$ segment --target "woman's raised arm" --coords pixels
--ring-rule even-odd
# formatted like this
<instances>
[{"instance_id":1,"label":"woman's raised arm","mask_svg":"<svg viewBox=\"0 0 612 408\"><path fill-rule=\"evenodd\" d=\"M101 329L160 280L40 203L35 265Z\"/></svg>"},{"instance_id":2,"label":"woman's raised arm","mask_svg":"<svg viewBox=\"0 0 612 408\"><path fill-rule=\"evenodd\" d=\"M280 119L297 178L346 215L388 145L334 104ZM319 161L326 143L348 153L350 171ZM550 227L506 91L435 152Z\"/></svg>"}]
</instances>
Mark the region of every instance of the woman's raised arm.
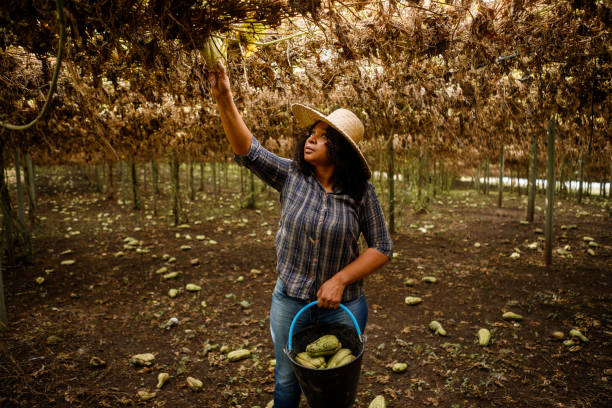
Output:
<instances>
[{"instance_id":1,"label":"woman's raised arm","mask_svg":"<svg viewBox=\"0 0 612 408\"><path fill-rule=\"evenodd\" d=\"M212 94L217 103L218 109L226 136L235 154L240 156L248 153L251 145L252 135L243 120L234 103L229 80L225 67L219 59L216 70L211 70L208 77L211 87Z\"/></svg>"}]
</instances>

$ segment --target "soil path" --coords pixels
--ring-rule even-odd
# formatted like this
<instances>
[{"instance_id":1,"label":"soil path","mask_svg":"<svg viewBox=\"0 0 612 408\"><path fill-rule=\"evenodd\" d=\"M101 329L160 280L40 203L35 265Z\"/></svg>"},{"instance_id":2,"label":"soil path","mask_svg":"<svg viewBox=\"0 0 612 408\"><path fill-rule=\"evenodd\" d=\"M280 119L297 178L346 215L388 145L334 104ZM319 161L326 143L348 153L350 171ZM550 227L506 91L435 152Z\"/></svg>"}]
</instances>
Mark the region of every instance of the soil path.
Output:
<instances>
[{"instance_id":1,"label":"soil path","mask_svg":"<svg viewBox=\"0 0 612 408\"><path fill-rule=\"evenodd\" d=\"M279 213L277 194L269 191L259 198L257 210L240 209L240 193L226 189L219 198L199 191L195 202L184 202L185 225L171 226L168 216L152 217L152 210L131 211L130 203L104 199L79 177L59 178L58 174L46 178L39 199L40 226L37 231L35 263L3 271L11 330L0 336L0 407L264 407L271 398L273 380L268 311L275 275L274 235ZM534 224L522 224L525 198L507 194L502 209L497 208L495 196L485 197L470 191L455 191L432 201L429 212L419 215L406 211L400 217L402 232L394 235L396 259L366 281L370 316L356 408L366 408L375 395L384 394L390 407L612 407L612 315L611 310L612 220L606 202L592 201L579 206L559 199L555 216L554 266L543 266L543 198L538 197L538 218ZM246 348L252 352L250 359L229 363L222 349ZM130 365L131 355L152 352L156 358L150 368ZM481 327L491 330L491 345L480 348L475 335ZM434 334L427 328L432 319L441 322L448 334L445 338ZM202 380L203 392L192 392L185 383L188 376ZM167 372L172 377L160 391L155 388L159 372ZM589 339L587 344L569 336L570 329L577 328ZM508 310L524 316L521 321L508 321L501 317ZM420 296L424 302L411 307L404 303L405 296ZM154 398L144 402L137 397L137 391L157 392ZM408 363L407 371L395 374L391 368L395 362ZM202 287L197 293L184 290L188 282ZM558 330L571 345L551 337ZM162 327L173 316L179 323L169 328ZM435 276L437 283L422 282L424 276ZM178 289L177 297L168 297L169 289ZM163 278L170 272L179 272L176 278Z\"/></svg>"}]
</instances>

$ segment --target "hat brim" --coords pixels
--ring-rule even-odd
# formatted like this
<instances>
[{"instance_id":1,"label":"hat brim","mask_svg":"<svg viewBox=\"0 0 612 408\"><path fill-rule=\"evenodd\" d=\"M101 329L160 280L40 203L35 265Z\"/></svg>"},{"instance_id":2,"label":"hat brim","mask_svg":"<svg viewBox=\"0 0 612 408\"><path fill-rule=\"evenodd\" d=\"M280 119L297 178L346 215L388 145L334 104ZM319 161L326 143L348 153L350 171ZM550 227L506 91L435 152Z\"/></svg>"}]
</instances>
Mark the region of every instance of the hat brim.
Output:
<instances>
[{"instance_id":1,"label":"hat brim","mask_svg":"<svg viewBox=\"0 0 612 408\"><path fill-rule=\"evenodd\" d=\"M313 108L297 103L291 106L292 111L297 121L299 127L307 127L311 126L320 120L332 127L342 135L347 140L359 157L368 175L371 179L372 173L365 157L353 139L341 127L329 120L327 116Z\"/></svg>"}]
</instances>

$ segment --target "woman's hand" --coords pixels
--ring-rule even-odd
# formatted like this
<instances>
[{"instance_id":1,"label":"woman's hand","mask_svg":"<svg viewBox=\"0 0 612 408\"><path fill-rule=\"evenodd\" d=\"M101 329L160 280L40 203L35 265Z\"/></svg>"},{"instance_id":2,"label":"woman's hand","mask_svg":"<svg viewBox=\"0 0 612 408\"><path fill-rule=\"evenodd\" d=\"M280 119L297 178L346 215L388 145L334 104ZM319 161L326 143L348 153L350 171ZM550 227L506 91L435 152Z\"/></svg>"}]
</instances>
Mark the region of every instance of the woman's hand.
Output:
<instances>
[{"instance_id":1,"label":"woman's hand","mask_svg":"<svg viewBox=\"0 0 612 408\"><path fill-rule=\"evenodd\" d=\"M319 289L317 293L318 307L322 307L336 309L338 308L341 302L343 292L346 286L336 274L335 276L326 281Z\"/></svg>"},{"instance_id":2,"label":"woman's hand","mask_svg":"<svg viewBox=\"0 0 612 408\"><path fill-rule=\"evenodd\" d=\"M209 67L208 79L211 86L211 91L214 98L218 103L221 98L228 96L231 98L231 91L229 78L227 74L226 69L224 65L221 60L217 60L217 67Z\"/></svg>"}]
</instances>

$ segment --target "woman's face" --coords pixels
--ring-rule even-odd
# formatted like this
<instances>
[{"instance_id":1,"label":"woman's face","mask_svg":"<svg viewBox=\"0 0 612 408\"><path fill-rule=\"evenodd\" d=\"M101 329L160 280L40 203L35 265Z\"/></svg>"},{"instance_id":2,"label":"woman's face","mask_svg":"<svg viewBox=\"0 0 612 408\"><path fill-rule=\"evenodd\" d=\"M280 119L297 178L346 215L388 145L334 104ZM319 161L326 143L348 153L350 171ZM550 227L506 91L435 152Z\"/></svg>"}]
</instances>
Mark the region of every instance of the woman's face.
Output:
<instances>
[{"instance_id":1,"label":"woman's face","mask_svg":"<svg viewBox=\"0 0 612 408\"><path fill-rule=\"evenodd\" d=\"M325 166L332 164L331 158L329 157L327 144L328 140L326 135L328 127L327 123L319 121L313 128L309 137L308 137L304 146L304 160L314 166L322 165Z\"/></svg>"}]
</instances>

